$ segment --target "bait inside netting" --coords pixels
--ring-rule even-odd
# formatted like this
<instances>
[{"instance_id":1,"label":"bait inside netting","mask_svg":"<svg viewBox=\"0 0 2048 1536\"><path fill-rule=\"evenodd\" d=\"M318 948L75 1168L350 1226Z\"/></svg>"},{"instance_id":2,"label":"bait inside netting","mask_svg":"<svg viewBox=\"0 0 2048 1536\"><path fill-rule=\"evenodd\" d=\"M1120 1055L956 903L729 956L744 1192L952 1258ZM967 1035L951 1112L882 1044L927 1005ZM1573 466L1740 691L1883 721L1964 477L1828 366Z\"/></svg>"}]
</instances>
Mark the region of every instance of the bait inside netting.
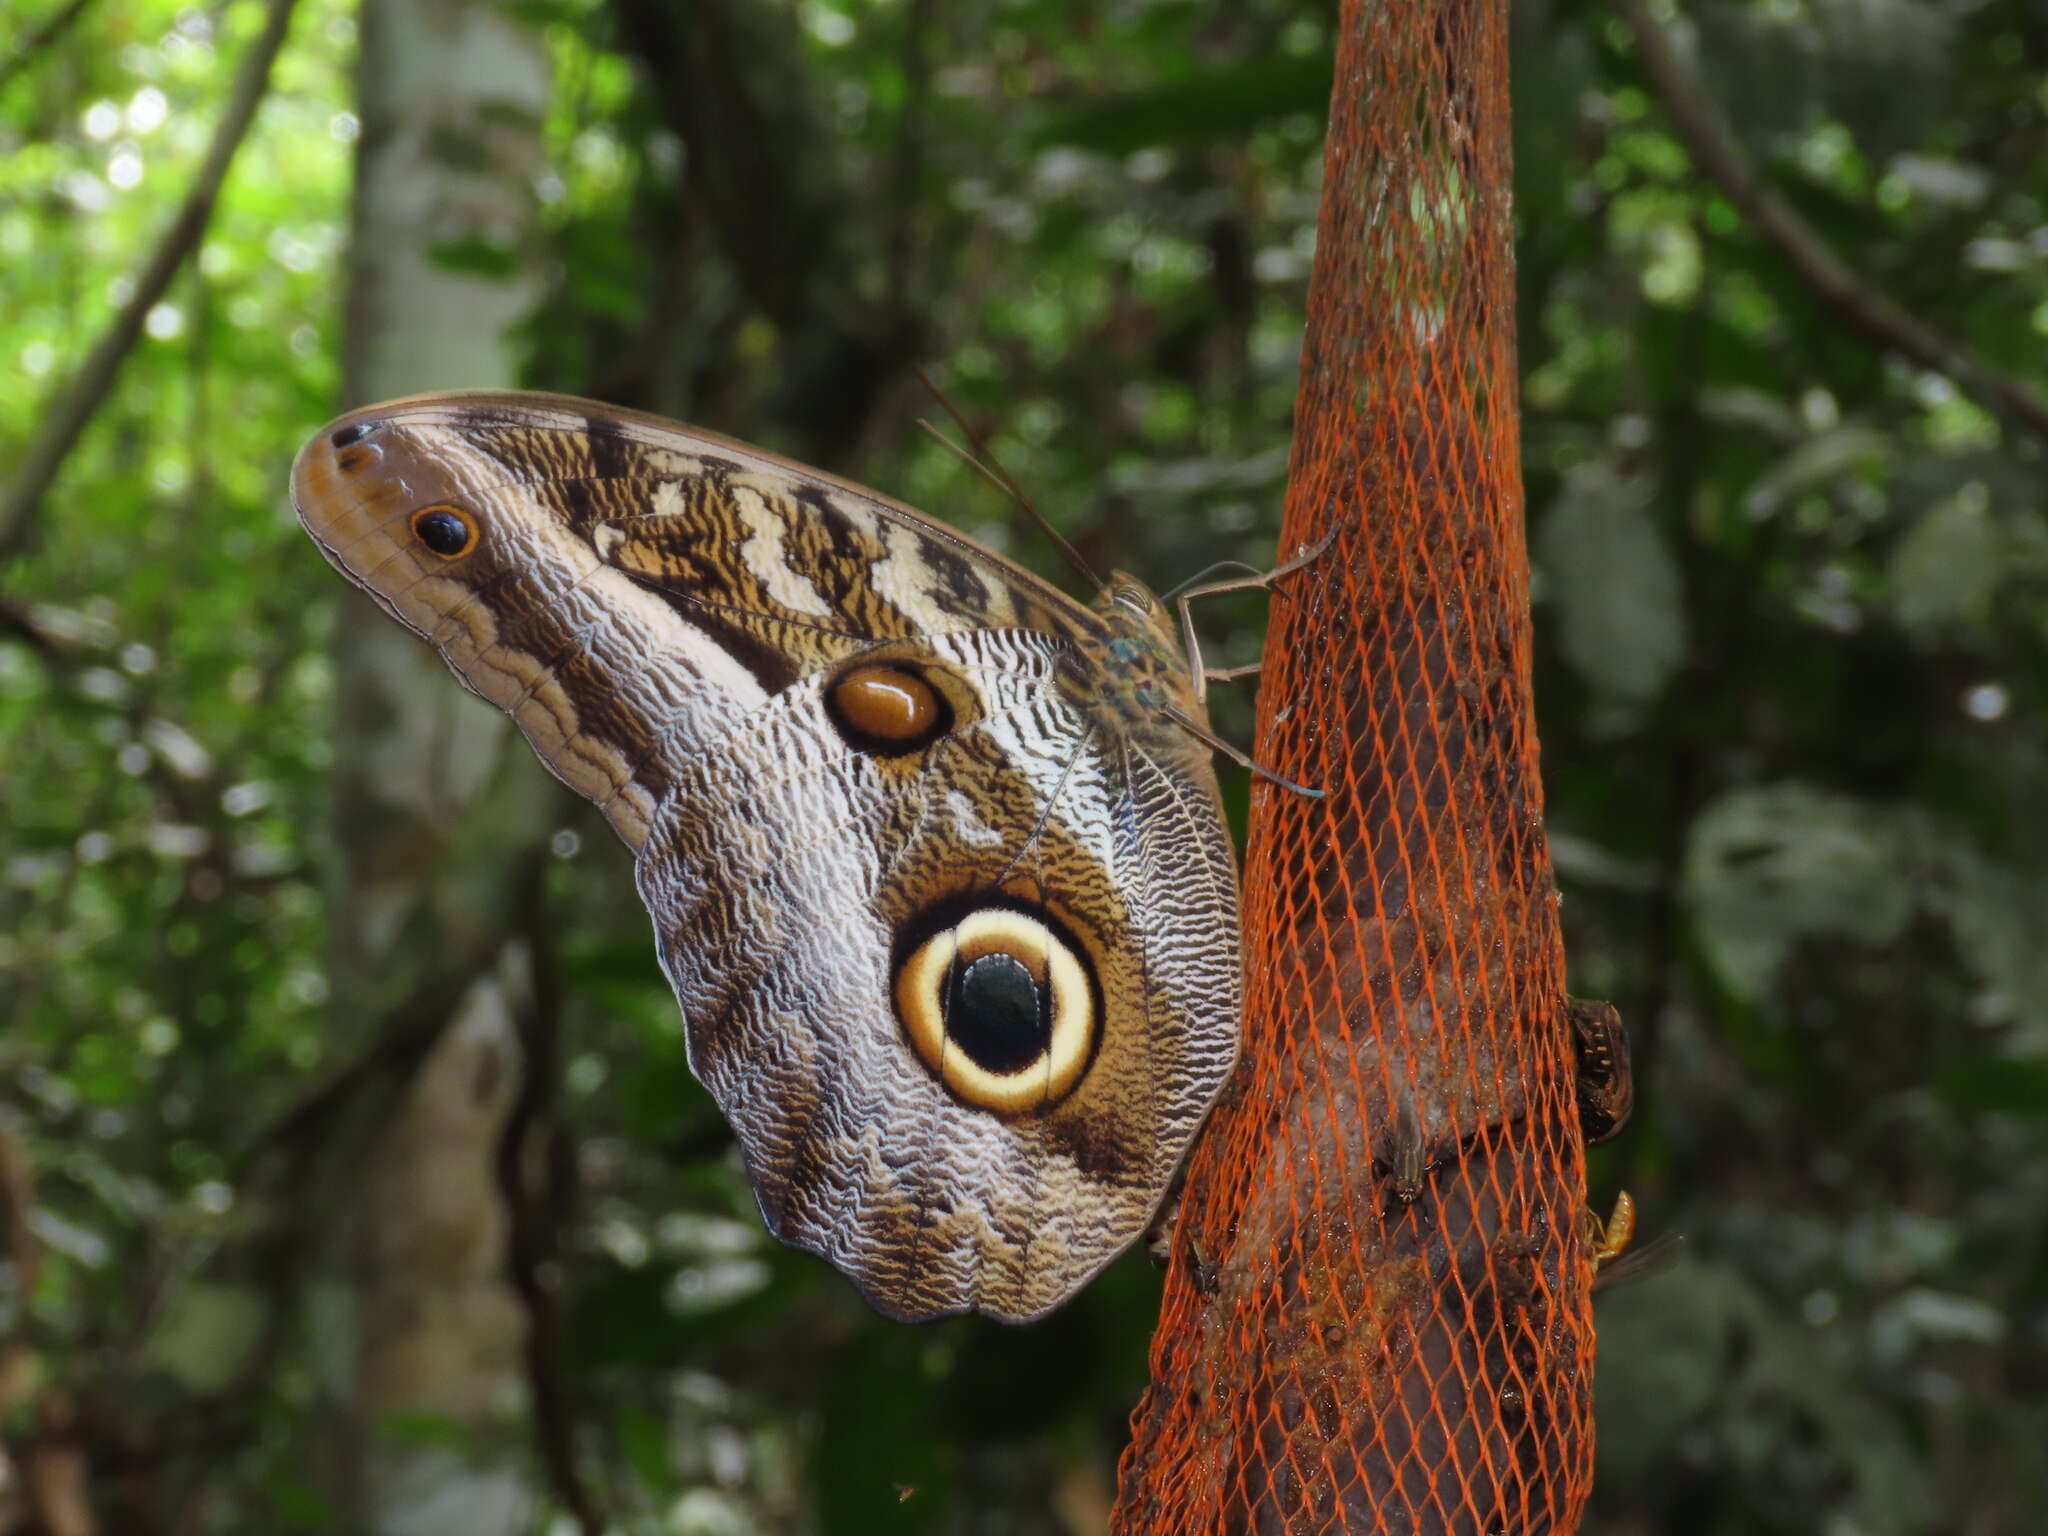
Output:
<instances>
[{"instance_id":1,"label":"bait inside netting","mask_svg":"<svg viewBox=\"0 0 2048 1536\"><path fill-rule=\"evenodd\" d=\"M1244 1061L1194 1155L1147 1390L1119 1474L1119 1532L1531 1533L1573 1530L1591 1482L1591 1271L1556 897L1546 845L1531 698L1528 587L1518 452L1505 6L1345 3L1281 556L1336 532L1331 548L1274 598L1261 697L1260 762L1278 774L1329 791L1321 801L1258 784L1246 872L1247 1014Z\"/></svg>"}]
</instances>

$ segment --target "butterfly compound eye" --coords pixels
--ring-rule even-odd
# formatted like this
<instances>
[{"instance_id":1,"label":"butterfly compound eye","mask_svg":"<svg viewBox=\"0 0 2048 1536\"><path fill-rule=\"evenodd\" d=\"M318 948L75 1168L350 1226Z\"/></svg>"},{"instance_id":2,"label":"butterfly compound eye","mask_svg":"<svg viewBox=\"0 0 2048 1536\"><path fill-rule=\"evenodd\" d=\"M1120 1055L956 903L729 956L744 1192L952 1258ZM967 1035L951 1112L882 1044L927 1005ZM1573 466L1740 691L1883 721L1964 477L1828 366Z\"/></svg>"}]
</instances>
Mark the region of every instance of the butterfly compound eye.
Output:
<instances>
[{"instance_id":1,"label":"butterfly compound eye","mask_svg":"<svg viewBox=\"0 0 2048 1536\"><path fill-rule=\"evenodd\" d=\"M877 755L898 755L919 749L945 733L953 723L952 711L944 696L919 670L895 664L871 663L853 667L832 682L825 693L828 713L843 737L858 750Z\"/></svg>"},{"instance_id":2,"label":"butterfly compound eye","mask_svg":"<svg viewBox=\"0 0 2048 1536\"><path fill-rule=\"evenodd\" d=\"M898 969L894 986L896 1010L923 1062L955 1096L972 1105L1006 1115L1048 1107L1072 1090L1090 1061L1097 1031L1097 1004L1083 961L1068 941L1031 915L1002 908L975 910L922 941Z\"/></svg>"},{"instance_id":3,"label":"butterfly compound eye","mask_svg":"<svg viewBox=\"0 0 2048 1536\"><path fill-rule=\"evenodd\" d=\"M429 551L444 559L453 560L469 552L477 542L477 530L474 522L466 512L449 505L428 506L412 515L411 524L414 534Z\"/></svg>"}]
</instances>

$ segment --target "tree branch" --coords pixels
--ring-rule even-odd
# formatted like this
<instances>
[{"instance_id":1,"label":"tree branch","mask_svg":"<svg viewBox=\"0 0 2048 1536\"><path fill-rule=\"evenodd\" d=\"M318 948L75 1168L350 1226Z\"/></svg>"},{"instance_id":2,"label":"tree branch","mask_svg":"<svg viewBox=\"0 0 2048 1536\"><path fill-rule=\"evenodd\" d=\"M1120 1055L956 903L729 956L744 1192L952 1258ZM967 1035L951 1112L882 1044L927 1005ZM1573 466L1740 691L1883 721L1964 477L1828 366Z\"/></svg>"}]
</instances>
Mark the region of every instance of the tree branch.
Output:
<instances>
[{"instance_id":1,"label":"tree branch","mask_svg":"<svg viewBox=\"0 0 2048 1536\"><path fill-rule=\"evenodd\" d=\"M30 609L0 594L0 636L9 636L21 642L47 664L54 663L60 654L60 642L43 628Z\"/></svg>"},{"instance_id":2,"label":"tree branch","mask_svg":"<svg viewBox=\"0 0 2048 1536\"><path fill-rule=\"evenodd\" d=\"M61 5L25 36L4 61L0 61L0 90L4 90L14 77L28 66L40 52L60 39L81 17L93 0L70 0L67 4Z\"/></svg>"},{"instance_id":3,"label":"tree branch","mask_svg":"<svg viewBox=\"0 0 2048 1536\"><path fill-rule=\"evenodd\" d=\"M317 1144L335 1117L369 1086L381 1081L406 1081L442 1037L467 991L496 955L496 945L478 941L450 957L434 978L386 1014L375 1038L360 1055L306 1095L255 1136L239 1155L237 1183L253 1177L257 1161L281 1149Z\"/></svg>"},{"instance_id":4,"label":"tree branch","mask_svg":"<svg viewBox=\"0 0 2048 1536\"><path fill-rule=\"evenodd\" d=\"M2048 401L2030 385L1992 367L1968 348L1931 327L1867 284L1803 218L1766 184L1678 56L1664 27L1651 16L1643 0L1615 0L1616 10L1632 34L1636 51L1697 171L1713 182L1769 243L1775 246L1828 309L1875 344L1951 379L1992 410L2048 442Z\"/></svg>"},{"instance_id":5,"label":"tree branch","mask_svg":"<svg viewBox=\"0 0 2048 1536\"><path fill-rule=\"evenodd\" d=\"M286 35L296 0L270 0L265 26L239 69L227 108L186 198L135 283L130 297L115 316L77 373L42 413L42 429L30 445L0 506L0 562L15 558L31 546L34 515L68 455L113 386L121 366L140 337L149 311L160 301L183 264L202 239L225 177L266 93L271 70Z\"/></svg>"},{"instance_id":6,"label":"tree branch","mask_svg":"<svg viewBox=\"0 0 2048 1536\"><path fill-rule=\"evenodd\" d=\"M497 1172L509 1219L507 1266L510 1281L527 1312L526 1361L536 1447L556 1497L581 1536L601 1536L607 1525L577 1467L574 1405L561 1360L561 1230L571 1174L555 1102L560 1066L560 998L554 975L554 931L546 908L543 878L536 872L519 919L532 965L533 994L530 1006L514 1010L522 1056L520 1089L500 1141Z\"/></svg>"},{"instance_id":7,"label":"tree branch","mask_svg":"<svg viewBox=\"0 0 2048 1536\"><path fill-rule=\"evenodd\" d=\"M864 297L852 280L855 248L887 215L888 203L854 189L829 147L832 135L818 125L792 24L776 8L703 0L682 8L663 0L609 0L622 54L640 62L651 104L685 146L686 211L701 217L749 304L773 322L782 339L783 363L774 415L801 435L791 448L816 462L831 464L860 440L892 383L924 348L922 323L915 314L892 314Z\"/></svg>"}]
</instances>

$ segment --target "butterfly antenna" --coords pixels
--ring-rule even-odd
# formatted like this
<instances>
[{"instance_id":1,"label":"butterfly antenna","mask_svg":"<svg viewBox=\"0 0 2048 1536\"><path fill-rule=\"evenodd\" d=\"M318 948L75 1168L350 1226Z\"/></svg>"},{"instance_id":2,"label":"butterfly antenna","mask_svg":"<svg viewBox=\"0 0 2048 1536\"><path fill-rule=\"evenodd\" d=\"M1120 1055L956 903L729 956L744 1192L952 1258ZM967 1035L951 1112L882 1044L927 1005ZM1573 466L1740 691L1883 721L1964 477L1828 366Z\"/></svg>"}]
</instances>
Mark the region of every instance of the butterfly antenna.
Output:
<instances>
[{"instance_id":1,"label":"butterfly antenna","mask_svg":"<svg viewBox=\"0 0 2048 1536\"><path fill-rule=\"evenodd\" d=\"M913 372L972 446L973 454L968 455L935 431L932 435L966 460L1004 491L1032 520L1053 543L1070 568L1092 588L1101 589L1105 584L1076 548L1045 518L1015 479L1001 465L988 446L920 365L912 363Z\"/></svg>"},{"instance_id":2,"label":"butterfly antenna","mask_svg":"<svg viewBox=\"0 0 2048 1536\"><path fill-rule=\"evenodd\" d=\"M926 418L917 417L914 424L928 434L933 440L987 480L1006 496L1013 496L1011 486L969 449L958 444Z\"/></svg>"}]
</instances>

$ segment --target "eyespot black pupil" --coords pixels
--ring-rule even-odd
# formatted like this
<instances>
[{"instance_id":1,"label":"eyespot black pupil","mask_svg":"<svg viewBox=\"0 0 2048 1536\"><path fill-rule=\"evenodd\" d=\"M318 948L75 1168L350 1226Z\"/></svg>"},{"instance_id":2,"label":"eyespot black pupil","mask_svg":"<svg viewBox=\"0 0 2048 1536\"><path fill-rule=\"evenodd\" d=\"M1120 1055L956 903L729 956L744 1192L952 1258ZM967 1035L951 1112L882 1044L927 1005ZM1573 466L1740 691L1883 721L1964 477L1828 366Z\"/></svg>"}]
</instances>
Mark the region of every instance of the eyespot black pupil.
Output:
<instances>
[{"instance_id":1,"label":"eyespot black pupil","mask_svg":"<svg viewBox=\"0 0 2048 1536\"><path fill-rule=\"evenodd\" d=\"M461 553L467 546L471 537L469 528L461 518L449 512L435 511L420 516L415 523L415 530L422 542L432 551L443 556L451 556Z\"/></svg>"},{"instance_id":2,"label":"eyespot black pupil","mask_svg":"<svg viewBox=\"0 0 2048 1536\"><path fill-rule=\"evenodd\" d=\"M951 970L945 1018L947 1037L984 1070L999 1075L1020 1071L1044 1055L1051 1042L1050 995L1021 961L1007 953L990 953Z\"/></svg>"}]
</instances>

